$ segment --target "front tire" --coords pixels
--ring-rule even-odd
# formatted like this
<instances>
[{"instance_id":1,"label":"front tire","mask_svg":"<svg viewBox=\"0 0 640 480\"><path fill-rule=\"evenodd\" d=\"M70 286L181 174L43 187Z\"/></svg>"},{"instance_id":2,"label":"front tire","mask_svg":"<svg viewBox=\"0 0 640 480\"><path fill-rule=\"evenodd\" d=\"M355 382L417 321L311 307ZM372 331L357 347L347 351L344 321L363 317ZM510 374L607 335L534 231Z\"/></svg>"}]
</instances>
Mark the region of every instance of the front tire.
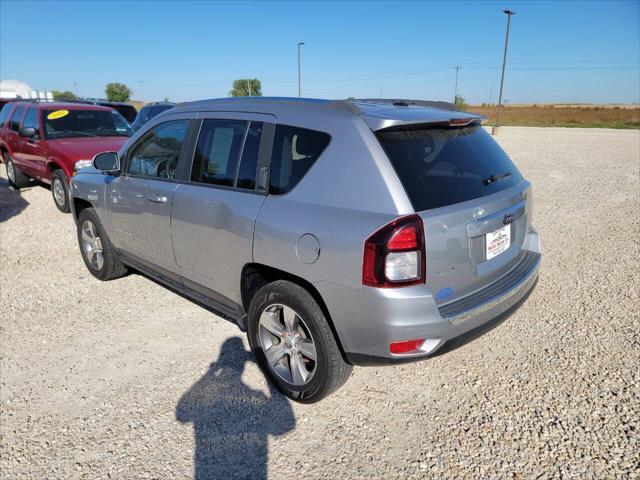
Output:
<instances>
[{"instance_id":1,"label":"front tire","mask_svg":"<svg viewBox=\"0 0 640 480\"><path fill-rule=\"evenodd\" d=\"M16 167L8 153L3 151L2 153L5 163L8 180L10 185L15 189L25 188L29 185L30 181L28 176L24 174Z\"/></svg>"},{"instance_id":2,"label":"front tire","mask_svg":"<svg viewBox=\"0 0 640 480\"><path fill-rule=\"evenodd\" d=\"M93 208L85 208L80 213L78 217L77 228L77 235L82 257L87 268L95 277L101 280L106 281L122 277L127 274L127 269L118 259L115 249L111 243L103 227L97 214Z\"/></svg>"},{"instance_id":3,"label":"front tire","mask_svg":"<svg viewBox=\"0 0 640 480\"><path fill-rule=\"evenodd\" d=\"M69 183L66 176L63 171L58 169L54 171L52 175L51 190L54 202L56 206L62 213L70 213Z\"/></svg>"},{"instance_id":4,"label":"front tire","mask_svg":"<svg viewBox=\"0 0 640 480\"><path fill-rule=\"evenodd\" d=\"M295 283L279 280L266 285L259 290L252 299L249 310L248 335L250 345L260 367L282 393L293 400L304 403L314 403L329 395L341 387L349 377L353 367L345 362L323 311L308 291Z\"/></svg>"}]
</instances>

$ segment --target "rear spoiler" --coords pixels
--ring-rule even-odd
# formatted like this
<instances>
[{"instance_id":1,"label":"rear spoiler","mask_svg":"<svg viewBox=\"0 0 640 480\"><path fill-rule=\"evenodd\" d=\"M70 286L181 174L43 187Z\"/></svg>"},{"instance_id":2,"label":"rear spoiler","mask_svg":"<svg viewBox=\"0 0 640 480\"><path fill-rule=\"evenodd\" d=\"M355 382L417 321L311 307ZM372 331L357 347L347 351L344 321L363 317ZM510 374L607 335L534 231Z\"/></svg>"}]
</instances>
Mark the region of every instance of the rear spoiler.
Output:
<instances>
[{"instance_id":1,"label":"rear spoiler","mask_svg":"<svg viewBox=\"0 0 640 480\"><path fill-rule=\"evenodd\" d=\"M487 118L479 115L448 108L441 108L440 104L452 105L445 102L417 101L379 101L368 100L364 101L353 100L341 103L349 105L350 109L356 114L374 131L393 129L398 129L402 130L428 127L462 127L481 123Z\"/></svg>"},{"instance_id":2,"label":"rear spoiler","mask_svg":"<svg viewBox=\"0 0 640 480\"><path fill-rule=\"evenodd\" d=\"M394 131L403 131L420 130L432 128L460 128L470 126L478 126L486 121L486 117L482 117L476 118L476 116L471 116L473 117L457 118L448 120L424 122L405 122L399 123L374 130L375 131L383 131L387 132Z\"/></svg>"}]
</instances>

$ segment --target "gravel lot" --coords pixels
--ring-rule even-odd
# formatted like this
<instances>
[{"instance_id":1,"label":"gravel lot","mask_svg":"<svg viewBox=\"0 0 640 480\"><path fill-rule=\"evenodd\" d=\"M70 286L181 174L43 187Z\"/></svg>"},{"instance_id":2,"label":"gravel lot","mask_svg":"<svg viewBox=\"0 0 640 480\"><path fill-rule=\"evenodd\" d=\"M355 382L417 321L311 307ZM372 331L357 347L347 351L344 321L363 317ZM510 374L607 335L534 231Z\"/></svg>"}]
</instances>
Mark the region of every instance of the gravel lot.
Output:
<instances>
[{"instance_id":1,"label":"gravel lot","mask_svg":"<svg viewBox=\"0 0 640 480\"><path fill-rule=\"evenodd\" d=\"M441 478L445 477L494 478L576 477L583 478L640 478L640 374L640 184L640 131L506 127L497 138L534 185L536 202L534 223L542 234L544 261L537 289L517 313L486 335L452 352L421 363L381 368L357 368L345 387L321 403L309 406L294 404L271 390L251 358L239 347L248 343L235 326L136 273L115 282L101 283L88 274L79 254L72 217L56 211L47 188L36 187L17 192L8 189L3 166L0 180L1 418L0 469L2 478L126 479L221 478Z\"/></svg>"}]
</instances>

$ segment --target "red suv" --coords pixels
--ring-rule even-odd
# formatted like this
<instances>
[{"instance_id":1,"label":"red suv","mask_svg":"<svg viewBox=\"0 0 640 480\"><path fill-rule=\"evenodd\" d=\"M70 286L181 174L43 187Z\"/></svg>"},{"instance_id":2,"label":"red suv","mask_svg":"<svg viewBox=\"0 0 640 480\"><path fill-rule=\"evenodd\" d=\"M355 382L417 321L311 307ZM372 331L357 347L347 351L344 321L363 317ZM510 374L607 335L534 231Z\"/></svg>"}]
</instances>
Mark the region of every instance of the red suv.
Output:
<instances>
[{"instance_id":1,"label":"red suv","mask_svg":"<svg viewBox=\"0 0 640 480\"><path fill-rule=\"evenodd\" d=\"M0 112L0 155L5 164L9 181L14 188L21 188L27 186L32 178L50 184L54 202L60 211L70 212L69 197L70 180L76 171L89 166L94 155L106 151L117 151L133 133L127 121L116 111L108 107L70 103L51 103L13 102L5 105Z\"/></svg>"}]
</instances>

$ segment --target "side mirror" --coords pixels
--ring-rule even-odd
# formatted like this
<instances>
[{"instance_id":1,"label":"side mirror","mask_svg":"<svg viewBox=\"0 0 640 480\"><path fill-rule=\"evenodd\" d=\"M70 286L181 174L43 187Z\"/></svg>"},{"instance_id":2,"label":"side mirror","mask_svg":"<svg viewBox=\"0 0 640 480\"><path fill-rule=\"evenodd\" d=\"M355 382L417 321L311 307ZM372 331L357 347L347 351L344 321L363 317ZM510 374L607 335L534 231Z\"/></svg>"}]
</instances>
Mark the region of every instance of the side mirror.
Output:
<instances>
[{"instance_id":1,"label":"side mirror","mask_svg":"<svg viewBox=\"0 0 640 480\"><path fill-rule=\"evenodd\" d=\"M19 134L21 137L28 138L32 138L36 136L36 129L32 127L23 127L19 129Z\"/></svg>"},{"instance_id":2,"label":"side mirror","mask_svg":"<svg viewBox=\"0 0 640 480\"><path fill-rule=\"evenodd\" d=\"M93 161L93 167L104 172L111 172L116 171L120 169L120 164L118 154L117 152L103 152L94 156Z\"/></svg>"}]
</instances>

